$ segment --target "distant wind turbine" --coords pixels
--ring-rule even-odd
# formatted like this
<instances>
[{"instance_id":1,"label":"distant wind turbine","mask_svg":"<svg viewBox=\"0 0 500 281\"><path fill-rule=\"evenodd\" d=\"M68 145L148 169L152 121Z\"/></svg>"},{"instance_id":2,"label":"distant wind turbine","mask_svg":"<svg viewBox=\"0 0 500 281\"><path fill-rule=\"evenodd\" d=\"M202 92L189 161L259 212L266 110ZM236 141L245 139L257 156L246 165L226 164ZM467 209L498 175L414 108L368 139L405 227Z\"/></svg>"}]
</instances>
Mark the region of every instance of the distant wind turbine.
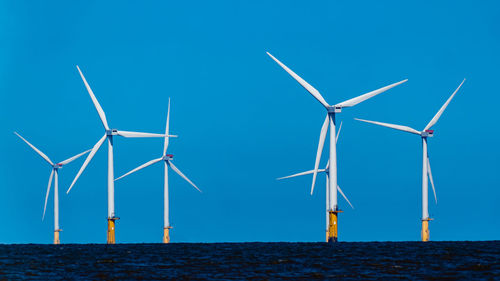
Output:
<instances>
[{"instance_id":1,"label":"distant wind turbine","mask_svg":"<svg viewBox=\"0 0 500 281\"><path fill-rule=\"evenodd\" d=\"M202 191L179 170L172 162L173 158L173 154L167 154L167 150L169 142L169 130L170 108L170 98L169 100L167 118L166 125L164 145L162 157L149 161L143 164L121 176L114 180L115 181L127 176L135 172L159 162L163 161L164 165L164 222L163 243L169 243L170 239L169 230L172 228L169 222L169 200L168 177L168 167L172 167L170 168L179 175L200 192Z\"/></svg>"},{"instance_id":2,"label":"distant wind turbine","mask_svg":"<svg viewBox=\"0 0 500 281\"><path fill-rule=\"evenodd\" d=\"M145 133L139 132L123 131L114 129L110 129L104 112L97 100L93 92L79 67L77 65L77 68L101 120L105 130L104 136L95 144L67 191L68 194L80 176L94 156L106 139L108 142L108 217L107 244L115 244L115 220L120 219L115 216L114 197L114 175L113 152L113 136L120 136L128 138L164 137L165 135L161 134ZM174 135L169 137L175 137Z\"/></svg>"},{"instance_id":3,"label":"distant wind turbine","mask_svg":"<svg viewBox=\"0 0 500 281\"><path fill-rule=\"evenodd\" d=\"M430 240L430 233L428 223L430 221L428 209L428 178L430 180L436 203L437 205L437 198L432 175L431 170L427 146L427 137L432 137L434 132L435 131L430 129L435 125L448 105L465 81L465 78L462 82L422 131L416 130L407 126L397 125L379 122L360 119L355 118L356 120L374 124L390 128L415 134L420 136L422 140L423 157L422 176L422 220L421 239L425 242Z\"/></svg>"},{"instance_id":4,"label":"distant wind turbine","mask_svg":"<svg viewBox=\"0 0 500 281\"><path fill-rule=\"evenodd\" d=\"M329 208L330 204L329 179L329 162L328 160L326 167L323 169L318 169L317 173L323 173L324 171L326 178L326 240L328 243L329 231ZM302 172L287 176L276 179L278 180L296 177L315 173L313 169L308 171ZM337 189L352 208L354 209L354 207L338 185L337 184ZM341 130L342 126L342 121L336 136L336 143L338 140L339 134Z\"/></svg>"},{"instance_id":5,"label":"distant wind turbine","mask_svg":"<svg viewBox=\"0 0 500 281\"><path fill-rule=\"evenodd\" d=\"M58 163L54 163L50 160L48 156L38 149L33 145L16 132L13 132L27 144L49 164L52 168L46 193L43 213L42 220L43 220L45 215L47 203L48 198L53 179L54 177L54 244L60 244L59 233L61 230L59 227L59 211L58 176L59 170L65 165L75 160L85 154L89 152L90 150L85 151L63 161Z\"/></svg>"},{"instance_id":6,"label":"distant wind turbine","mask_svg":"<svg viewBox=\"0 0 500 281\"><path fill-rule=\"evenodd\" d=\"M354 106L364 101L390 89L407 81L407 79L401 81L345 101L332 106L328 104L318 91L277 59L269 53L266 53L276 62L300 84L315 98L324 106L327 111L327 115L323 124L321 131L314 170L311 190L311 194L313 193L315 180L317 175L320 159L329 125L330 127L330 152L329 156L330 162L329 169L329 187L330 197L329 216L330 214L329 237L328 242L337 242L338 237L337 226L337 215L340 211L337 204L337 166L335 136L335 128L336 124L335 115L341 112L342 108Z\"/></svg>"}]
</instances>

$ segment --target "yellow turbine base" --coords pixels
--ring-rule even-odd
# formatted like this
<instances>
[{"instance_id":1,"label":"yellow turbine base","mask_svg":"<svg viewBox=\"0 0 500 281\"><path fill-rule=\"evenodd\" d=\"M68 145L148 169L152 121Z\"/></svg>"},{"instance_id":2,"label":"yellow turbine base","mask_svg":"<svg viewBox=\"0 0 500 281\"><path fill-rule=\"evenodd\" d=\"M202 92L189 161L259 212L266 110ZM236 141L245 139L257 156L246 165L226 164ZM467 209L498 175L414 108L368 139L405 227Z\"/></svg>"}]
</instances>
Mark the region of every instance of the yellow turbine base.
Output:
<instances>
[{"instance_id":1,"label":"yellow turbine base","mask_svg":"<svg viewBox=\"0 0 500 281\"><path fill-rule=\"evenodd\" d=\"M55 230L54 233L54 244L60 244L59 234L60 230L58 229L59 230Z\"/></svg>"},{"instance_id":2,"label":"yellow turbine base","mask_svg":"<svg viewBox=\"0 0 500 281\"><path fill-rule=\"evenodd\" d=\"M327 235L328 235L327 242L329 243L333 243L338 241L338 213L343 212L339 210L336 211L329 211L329 225Z\"/></svg>"},{"instance_id":3,"label":"yellow turbine base","mask_svg":"<svg viewBox=\"0 0 500 281\"><path fill-rule=\"evenodd\" d=\"M108 223L107 236L107 244L115 244L115 220L120 219L115 217L113 218L109 218L107 219Z\"/></svg>"},{"instance_id":4,"label":"yellow turbine base","mask_svg":"<svg viewBox=\"0 0 500 281\"><path fill-rule=\"evenodd\" d=\"M427 218L429 219L422 219L422 223L421 236L422 242L428 242L430 239L429 222L429 221L433 219Z\"/></svg>"},{"instance_id":5,"label":"yellow turbine base","mask_svg":"<svg viewBox=\"0 0 500 281\"><path fill-rule=\"evenodd\" d=\"M164 228L163 237L163 243L170 243L170 237L169 232L172 227L166 227Z\"/></svg>"}]
</instances>

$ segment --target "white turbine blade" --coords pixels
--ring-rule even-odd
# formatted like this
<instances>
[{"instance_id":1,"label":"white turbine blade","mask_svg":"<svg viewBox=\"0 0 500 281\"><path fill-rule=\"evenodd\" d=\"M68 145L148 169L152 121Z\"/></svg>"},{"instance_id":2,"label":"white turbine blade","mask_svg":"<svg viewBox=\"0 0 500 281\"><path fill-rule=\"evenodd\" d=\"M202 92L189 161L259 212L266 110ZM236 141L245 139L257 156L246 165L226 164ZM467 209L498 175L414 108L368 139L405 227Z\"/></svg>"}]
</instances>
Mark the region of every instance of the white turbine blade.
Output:
<instances>
[{"instance_id":1,"label":"white turbine blade","mask_svg":"<svg viewBox=\"0 0 500 281\"><path fill-rule=\"evenodd\" d=\"M300 77L294 72L282 63L268 52L265 52L276 62L287 72L299 83L318 100L321 104L327 108L329 107L329 105L324 99L321 95L318 90L317 90L312 86Z\"/></svg>"},{"instance_id":2,"label":"white turbine blade","mask_svg":"<svg viewBox=\"0 0 500 281\"><path fill-rule=\"evenodd\" d=\"M337 107L350 107L355 105L375 96L388 90L403 83L407 81L409 79L406 79L401 81L384 87L370 92L359 96L340 103L335 105Z\"/></svg>"},{"instance_id":3,"label":"white turbine blade","mask_svg":"<svg viewBox=\"0 0 500 281\"><path fill-rule=\"evenodd\" d=\"M339 136L339 135L341 131L343 122L341 121L339 128L336 135L336 139L335 141L337 144Z\"/></svg>"},{"instance_id":4,"label":"white turbine blade","mask_svg":"<svg viewBox=\"0 0 500 281\"><path fill-rule=\"evenodd\" d=\"M47 155L46 155L30 143L20 135L16 132L13 132L27 144L36 152L45 160L51 165L53 166L54 165L50 159L49 159Z\"/></svg>"},{"instance_id":5,"label":"white turbine blade","mask_svg":"<svg viewBox=\"0 0 500 281\"><path fill-rule=\"evenodd\" d=\"M420 135L420 132L410 127L406 126L392 124L374 121L371 121L362 119L354 118L356 120L360 121L374 124L390 128L407 132L415 134Z\"/></svg>"},{"instance_id":6,"label":"white turbine blade","mask_svg":"<svg viewBox=\"0 0 500 281\"><path fill-rule=\"evenodd\" d=\"M429 157L427 157L427 161L428 175L430 180L434 195L436 204L437 204L437 197L435 188L434 184L431 170Z\"/></svg>"},{"instance_id":7,"label":"white turbine blade","mask_svg":"<svg viewBox=\"0 0 500 281\"><path fill-rule=\"evenodd\" d=\"M174 171L183 178L194 187L200 192L202 192L197 186L182 173L172 162L173 161L167 161L167 162L172 169Z\"/></svg>"},{"instance_id":8,"label":"white turbine blade","mask_svg":"<svg viewBox=\"0 0 500 281\"><path fill-rule=\"evenodd\" d=\"M455 95L461 87L465 81L465 78L460 85L458 87L448 99L445 103L440 109L437 113L427 125L424 130L427 130L431 128L438 120L444 111Z\"/></svg>"},{"instance_id":9,"label":"white turbine blade","mask_svg":"<svg viewBox=\"0 0 500 281\"><path fill-rule=\"evenodd\" d=\"M42 218L42 222L44 219L48 198L50 191L52 181L54 173L54 169L52 169L49 179L48 187L46 193L45 201L44 205L44 209Z\"/></svg>"},{"instance_id":10,"label":"white turbine blade","mask_svg":"<svg viewBox=\"0 0 500 281\"><path fill-rule=\"evenodd\" d=\"M316 157L315 164L313 172L313 177L311 189L311 194L312 196L313 192L317 175L320 160L327 132L329 124L329 116L327 115L323 124L320 135L319 143L317 151L317 155Z\"/></svg>"},{"instance_id":11,"label":"white turbine blade","mask_svg":"<svg viewBox=\"0 0 500 281\"><path fill-rule=\"evenodd\" d=\"M167 115L166 126L165 135L164 144L163 155L167 154L166 153L169 142L169 128L170 110L170 99L169 97L168 108Z\"/></svg>"},{"instance_id":12,"label":"white turbine blade","mask_svg":"<svg viewBox=\"0 0 500 281\"><path fill-rule=\"evenodd\" d=\"M310 171L301 172L299 173L287 176L278 178L276 179L279 180L289 178L305 175L314 173L314 170L310 170ZM326 170L324 169L320 169L319 168L318 173L324 172Z\"/></svg>"},{"instance_id":13,"label":"white turbine blade","mask_svg":"<svg viewBox=\"0 0 500 281\"><path fill-rule=\"evenodd\" d=\"M76 66L83 81L91 98L94 105L97 111L105 129L108 130L109 130L109 128L104 111L103 110L96 98L92 90L86 80L83 74L78 65Z\"/></svg>"},{"instance_id":14,"label":"white turbine blade","mask_svg":"<svg viewBox=\"0 0 500 281\"><path fill-rule=\"evenodd\" d=\"M129 138L142 138L159 137L163 137L166 135L162 134L150 133L137 132L127 131L122 131L121 130L117 131L117 133L118 135Z\"/></svg>"},{"instance_id":15,"label":"white turbine blade","mask_svg":"<svg viewBox=\"0 0 500 281\"><path fill-rule=\"evenodd\" d=\"M341 187L337 186L337 189L348 203L351 207L353 209L354 209L353 205L351 203L343 192L340 188Z\"/></svg>"},{"instance_id":16,"label":"white turbine blade","mask_svg":"<svg viewBox=\"0 0 500 281\"><path fill-rule=\"evenodd\" d=\"M74 156L59 163L59 164L64 165L68 164L73 161L77 159L87 153L91 151L93 149L90 149Z\"/></svg>"},{"instance_id":17,"label":"white turbine blade","mask_svg":"<svg viewBox=\"0 0 500 281\"><path fill-rule=\"evenodd\" d=\"M106 139L107 137L106 133L94 146L85 160L82 166L71 184L68 190L67 189L67 194L68 194L78 179L89 163L92 159L103 143Z\"/></svg>"},{"instance_id":18,"label":"white turbine blade","mask_svg":"<svg viewBox=\"0 0 500 281\"><path fill-rule=\"evenodd\" d=\"M147 162L130 171L123 175L115 179L115 181L116 181L126 176L144 168L154 164L162 160L163 160L163 158L159 158Z\"/></svg>"}]
</instances>

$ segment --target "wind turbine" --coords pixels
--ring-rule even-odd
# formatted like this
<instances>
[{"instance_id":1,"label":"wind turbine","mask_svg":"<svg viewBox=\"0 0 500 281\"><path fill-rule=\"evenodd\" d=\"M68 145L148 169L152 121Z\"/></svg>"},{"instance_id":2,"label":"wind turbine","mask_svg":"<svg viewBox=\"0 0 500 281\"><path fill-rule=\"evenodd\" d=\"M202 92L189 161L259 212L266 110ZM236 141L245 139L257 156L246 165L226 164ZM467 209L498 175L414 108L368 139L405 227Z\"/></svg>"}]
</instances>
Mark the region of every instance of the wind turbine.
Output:
<instances>
[{"instance_id":1,"label":"wind turbine","mask_svg":"<svg viewBox=\"0 0 500 281\"><path fill-rule=\"evenodd\" d=\"M68 194L80 176L94 156L106 139L108 143L108 215L107 219L108 223L107 238L107 244L115 244L115 220L120 219L115 216L114 195L114 175L113 152L113 136L120 136L128 138L162 137L166 135L159 134L136 132L116 130L109 127L107 121L104 111L98 102L93 92L79 67L77 65L77 68L101 120L105 130L104 136L95 144L67 191Z\"/></svg>"},{"instance_id":2,"label":"wind turbine","mask_svg":"<svg viewBox=\"0 0 500 281\"><path fill-rule=\"evenodd\" d=\"M44 219L49 194L53 179L54 177L54 244L60 244L59 233L61 230L59 227L59 205L58 182L58 175L59 171L64 165L68 164L73 161L85 154L89 152L90 150L85 151L63 161L58 163L54 163L50 160L48 156L38 149L33 145L16 132L13 132L28 145L48 163L52 168L46 193L43 213L42 220Z\"/></svg>"},{"instance_id":3,"label":"wind turbine","mask_svg":"<svg viewBox=\"0 0 500 281\"><path fill-rule=\"evenodd\" d=\"M379 122L360 119L355 118L356 120L374 124L390 128L415 134L420 136L422 140L423 157L422 166L422 221L421 238L423 242L429 241L430 237L428 222L433 219L429 218L428 205L428 178L430 180L436 203L437 205L437 198L432 175L428 153L427 142L427 137L433 137L434 130L430 130L437 122L448 105L465 81L465 78L458 87L448 99L422 131L419 131L407 126L398 125Z\"/></svg>"},{"instance_id":4,"label":"wind turbine","mask_svg":"<svg viewBox=\"0 0 500 281\"><path fill-rule=\"evenodd\" d=\"M324 106L327 111L327 115L323 124L321 131L314 170L311 190L311 194L313 193L314 185L317 174L322 151L328 128L330 126L330 153L329 157L330 161L329 170L329 185L330 199L329 214L330 218L329 229L329 235L328 242L336 242L338 238L337 231L337 215L340 211L337 204L337 166L335 136L335 130L336 122L335 118L336 114L341 112L342 108L355 106L355 105L375 96L392 88L407 81L407 79L401 81L367 93L359 96L334 105L329 105L318 91L268 52L266 53L285 70L315 98Z\"/></svg>"},{"instance_id":5,"label":"wind turbine","mask_svg":"<svg viewBox=\"0 0 500 281\"><path fill-rule=\"evenodd\" d=\"M164 224L163 243L169 243L170 241L169 230L172 228L169 222L169 200L168 177L168 166L200 192L202 191L179 170L172 162L173 158L173 154L167 154L167 150L169 142L169 133L170 99L169 100L167 117L166 126L164 144L163 152L162 157L149 161L143 164L121 176L114 180L116 181L135 172L159 162L163 161L164 167Z\"/></svg>"},{"instance_id":6,"label":"wind turbine","mask_svg":"<svg viewBox=\"0 0 500 281\"><path fill-rule=\"evenodd\" d=\"M316 172L321 173L325 172L326 178L326 240L328 243L329 231L328 227L329 225L329 206L330 202L329 181L329 161L328 161L326 166L324 169L320 169ZM285 179L304 175L313 174L315 170L310 170L308 171L302 172L287 176L276 179L278 180ZM354 209L353 205L351 204L349 200L337 184L337 189L352 208ZM341 130L342 126L342 121L337 132L336 139L336 143L338 140L339 134Z\"/></svg>"}]
</instances>

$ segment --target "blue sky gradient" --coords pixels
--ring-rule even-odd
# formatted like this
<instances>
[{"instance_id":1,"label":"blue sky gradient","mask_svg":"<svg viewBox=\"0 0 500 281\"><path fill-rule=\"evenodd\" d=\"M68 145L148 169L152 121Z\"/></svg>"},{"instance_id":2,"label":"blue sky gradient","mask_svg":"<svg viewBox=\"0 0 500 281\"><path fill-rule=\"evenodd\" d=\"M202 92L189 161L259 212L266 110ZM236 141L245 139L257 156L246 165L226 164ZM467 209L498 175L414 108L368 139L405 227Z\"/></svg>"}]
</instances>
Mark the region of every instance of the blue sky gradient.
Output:
<instances>
[{"instance_id":1,"label":"blue sky gradient","mask_svg":"<svg viewBox=\"0 0 500 281\"><path fill-rule=\"evenodd\" d=\"M363 1L192 1L104 1L0 1L0 134L0 220L2 224L0 243L52 243L53 222L52 194L45 221L41 221L44 197L51 168L12 132L17 131L57 162L92 147L102 135L103 127L74 65L79 64L102 106L112 128L161 133L165 125L168 97L172 99L171 132L180 136L169 147L177 166L204 191L201 195L178 176L170 172L172 242L273 241L324 241L325 219L324 176L319 176L314 196L309 196L311 176L276 182L275 178L313 168L319 133L326 112L316 100L265 54L267 50L317 88L331 105L408 77L408 82L355 107L346 109L337 118L344 123L338 146L339 184L357 209L349 209L346 202L340 199L339 237L341 241L397 241L420 240L421 194L421 142L416 136L354 121L354 117L406 125L422 130L464 77L468 79L435 127L435 137L429 140L429 151L439 204L430 201L431 240L497 240L500 236L500 203L498 107L500 102L497 83L500 60L499 3L495 1ZM96 155L69 195L64 194L84 160L79 160L60 170L61 243L105 243L107 204L106 177L107 154L105 146ZM159 164L116 182L117 242L161 242L163 222L163 170ZM119 176L147 160L162 156L162 139L115 139L115 176ZM325 149L321 167L327 162Z\"/></svg>"}]
</instances>

